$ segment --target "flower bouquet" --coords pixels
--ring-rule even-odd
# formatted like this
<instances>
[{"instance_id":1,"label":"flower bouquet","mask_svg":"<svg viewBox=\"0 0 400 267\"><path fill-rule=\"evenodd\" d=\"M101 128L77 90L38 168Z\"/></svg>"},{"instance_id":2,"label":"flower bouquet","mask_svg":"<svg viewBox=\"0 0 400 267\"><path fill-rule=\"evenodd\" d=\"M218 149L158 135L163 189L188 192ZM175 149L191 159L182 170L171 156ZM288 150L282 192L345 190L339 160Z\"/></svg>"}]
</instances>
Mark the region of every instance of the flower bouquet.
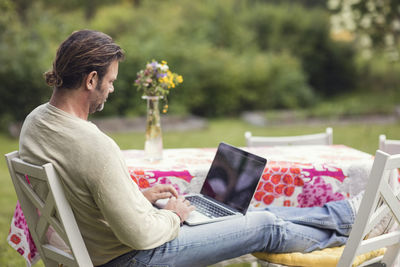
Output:
<instances>
[{"instance_id":1,"label":"flower bouquet","mask_svg":"<svg viewBox=\"0 0 400 267\"><path fill-rule=\"evenodd\" d=\"M163 113L166 113L168 109L168 104L167 97L171 88L175 88L177 84L184 82L182 76L171 72L168 67L167 62L163 61L160 63L154 60L152 62L147 64L145 70L140 70L137 74L137 78L134 83L138 90L143 92L142 98L147 100L147 113L146 130L145 153L147 158L152 161L162 159L162 137L160 117L159 106L159 99L163 100Z\"/></svg>"},{"instance_id":2,"label":"flower bouquet","mask_svg":"<svg viewBox=\"0 0 400 267\"><path fill-rule=\"evenodd\" d=\"M171 88L175 88L179 84L183 82L182 76L177 74L170 71L166 61L162 61L159 63L154 60L152 62L147 64L145 70L140 70L137 74L137 79L135 80L135 84L139 91L143 91L143 96L152 97L158 97L164 100L163 113L166 113L168 109L168 105L167 96L169 93Z\"/></svg>"}]
</instances>

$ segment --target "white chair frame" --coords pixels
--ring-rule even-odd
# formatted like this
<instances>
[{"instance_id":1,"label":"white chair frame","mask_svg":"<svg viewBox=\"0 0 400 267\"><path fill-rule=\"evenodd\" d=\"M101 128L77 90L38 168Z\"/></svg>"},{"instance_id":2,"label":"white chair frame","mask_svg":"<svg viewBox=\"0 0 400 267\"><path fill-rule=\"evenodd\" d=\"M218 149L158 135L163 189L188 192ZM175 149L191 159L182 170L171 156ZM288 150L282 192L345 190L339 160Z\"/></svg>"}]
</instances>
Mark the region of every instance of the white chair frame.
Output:
<instances>
[{"instance_id":1,"label":"white chair frame","mask_svg":"<svg viewBox=\"0 0 400 267\"><path fill-rule=\"evenodd\" d=\"M337 266L346 267L350 267L356 256L379 248L386 247L387 249L385 254L365 263L360 266L367 266L372 263L377 262L385 264L389 267L393 266L396 259L400 251L400 230L388 233L369 239L364 240L364 238L388 212L392 213L397 222L400 222L400 208L399 195L394 194L389 184L390 177L393 170L400 168L400 154L394 155L390 155L382 151L378 150L375 155L375 159L373 164L364 196L352 230L348 241ZM385 204L379 206L382 199Z\"/></svg>"},{"instance_id":2,"label":"white chair frame","mask_svg":"<svg viewBox=\"0 0 400 267\"><path fill-rule=\"evenodd\" d=\"M18 151L14 151L5 155L11 178L13 182L16 193L29 228L31 235L45 266L54 266L91 267L93 265L76 222L73 212L65 196L62 185L51 163L49 163L39 166L27 163L20 159ZM60 249L48 243L46 234L50 225L54 228L55 231L70 249L70 253ZM26 179L26 175L32 179L36 179L47 184L49 190L47 195L43 200Z\"/></svg>"},{"instance_id":3,"label":"white chair frame","mask_svg":"<svg viewBox=\"0 0 400 267\"><path fill-rule=\"evenodd\" d=\"M381 150L391 155L398 154L400 154L400 140L394 140L386 139L386 135L383 134L379 136L379 150Z\"/></svg>"},{"instance_id":4,"label":"white chair frame","mask_svg":"<svg viewBox=\"0 0 400 267\"><path fill-rule=\"evenodd\" d=\"M379 150L376 153L366 190L348 240L336 267L351 267L356 256L371 251L386 247L387 249L384 255L372 259L363 263L358 267L371 266L382 266L393 267L396 259L400 251L400 230L387 233L366 240L365 237L381 220L388 212L392 213L397 222L400 222L400 208L399 195L395 195L389 184L390 177L393 170L400 168L400 154L395 155L391 155ZM288 266L258 260L262 267L286 267Z\"/></svg>"},{"instance_id":5,"label":"white chair frame","mask_svg":"<svg viewBox=\"0 0 400 267\"><path fill-rule=\"evenodd\" d=\"M258 136L253 136L251 132L247 131L245 134L246 143L247 147L268 146L293 145L333 145L333 131L331 127L328 127L324 133L311 134L294 136L282 136L278 137Z\"/></svg>"}]
</instances>

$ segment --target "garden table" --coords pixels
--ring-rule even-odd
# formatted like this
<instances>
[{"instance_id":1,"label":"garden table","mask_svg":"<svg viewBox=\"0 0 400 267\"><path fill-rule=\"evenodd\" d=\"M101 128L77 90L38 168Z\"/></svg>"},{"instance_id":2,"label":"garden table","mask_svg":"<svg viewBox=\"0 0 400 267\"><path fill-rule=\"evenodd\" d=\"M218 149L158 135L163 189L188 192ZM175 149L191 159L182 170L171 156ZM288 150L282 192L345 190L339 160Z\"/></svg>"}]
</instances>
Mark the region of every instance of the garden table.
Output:
<instances>
[{"instance_id":1,"label":"garden table","mask_svg":"<svg viewBox=\"0 0 400 267\"><path fill-rule=\"evenodd\" d=\"M306 146L278 146L264 147L242 148L267 159L267 164L252 202L254 206L272 205L285 206L297 206L301 207L320 206L329 201L342 199L356 194L364 188L373 162L373 155L342 145L308 145ZM193 192L199 192L217 148L185 148L183 149L164 149L162 160L153 162L147 161L142 150L127 150L123 151L131 178L143 189L158 183L171 184L182 194Z\"/></svg>"},{"instance_id":2,"label":"garden table","mask_svg":"<svg viewBox=\"0 0 400 267\"><path fill-rule=\"evenodd\" d=\"M267 164L252 202L253 206L259 207L270 205L307 207L320 206L329 201L340 200L354 195L365 188L367 180L373 161L373 155L342 145L308 145L306 146L279 146L246 148L242 148L267 159ZM182 149L163 149L163 159L158 161L149 161L145 159L145 154L143 150L126 150L122 151L125 158L128 170L131 177L143 190L158 183L173 185L181 195L191 192L199 192L215 154L217 148L184 148ZM26 227L22 213L18 205L11 224L8 242L22 255L28 260L32 260L35 249ZM394 187L400 187L399 177L395 177L391 182Z\"/></svg>"}]
</instances>

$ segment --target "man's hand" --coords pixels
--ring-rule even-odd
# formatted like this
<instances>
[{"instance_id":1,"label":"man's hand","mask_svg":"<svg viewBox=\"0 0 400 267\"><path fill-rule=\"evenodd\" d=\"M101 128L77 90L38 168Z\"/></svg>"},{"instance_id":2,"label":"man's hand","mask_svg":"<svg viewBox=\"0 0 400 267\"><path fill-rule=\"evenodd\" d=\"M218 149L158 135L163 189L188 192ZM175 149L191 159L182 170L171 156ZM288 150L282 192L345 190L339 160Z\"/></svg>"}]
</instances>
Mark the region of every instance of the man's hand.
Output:
<instances>
[{"instance_id":1,"label":"man's hand","mask_svg":"<svg viewBox=\"0 0 400 267\"><path fill-rule=\"evenodd\" d=\"M158 184L142 192L145 197L153 204L159 199L169 198L173 197L177 198L178 197L178 193L175 188L171 185L162 184Z\"/></svg>"},{"instance_id":2,"label":"man's hand","mask_svg":"<svg viewBox=\"0 0 400 267\"><path fill-rule=\"evenodd\" d=\"M195 210L195 207L191 205L189 201L187 200L182 196L178 197L179 198L172 197L168 202L164 209L170 210L174 212L180 217L181 221L181 223L187 219L191 211Z\"/></svg>"}]
</instances>

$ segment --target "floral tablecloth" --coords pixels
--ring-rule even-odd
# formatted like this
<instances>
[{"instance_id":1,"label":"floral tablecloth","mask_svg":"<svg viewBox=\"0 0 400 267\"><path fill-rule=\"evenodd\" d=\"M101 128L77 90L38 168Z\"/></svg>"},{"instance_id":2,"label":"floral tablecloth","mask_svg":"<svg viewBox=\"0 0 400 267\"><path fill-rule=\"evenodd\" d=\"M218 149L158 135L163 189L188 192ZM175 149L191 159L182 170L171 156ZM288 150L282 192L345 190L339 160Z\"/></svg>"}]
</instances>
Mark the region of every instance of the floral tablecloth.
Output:
<instances>
[{"instance_id":1,"label":"floral tablecloth","mask_svg":"<svg viewBox=\"0 0 400 267\"><path fill-rule=\"evenodd\" d=\"M373 162L373 156L358 150L342 145L329 146L323 145L321 146L287 146L242 148L248 151L266 158L268 162L263 174L252 204L256 206L268 205L308 207L313 206L320 206L329 201L342 199L356 194L364 188ZM171 184L182 194L190 192L199 192L217 149L203 148L186 149L166 149L163 153L163 161L150 162L144 159L144 152L140 150L127 150L123 152L126 158L126 162L132 179L138 183L141 188L149 187L157 183L166 183Z\"/></svg>"},{"instance_id":2,"label":"floral tablecloth","mask_svg":"<svg viewBox=\"0 0 400 267\"><path fill-rule=\"evenodd\" d=\"M343 199L356 194L365 188L367 180L373 161L374 156L343 145L334 145L332 146L286 146L247 148L243 149L266 158L268 162L252 202L254 206L276 205L281 206L297 206L301 207L320 206L329 201ZM157 183L172 184L181 195L190 192L199 192L217 148L188 148L186 149L164 149L163 154L163 160L152 162L145 159L143 150L127 150L123 151L131 178L143 189L150 187ZM18 204L12 221L8 241L27 261L28 265L38 259L38 255L28 231L25 220ZM398 188L400 183L397 177L391 183Z\"/></svg>"}]
</instances>

